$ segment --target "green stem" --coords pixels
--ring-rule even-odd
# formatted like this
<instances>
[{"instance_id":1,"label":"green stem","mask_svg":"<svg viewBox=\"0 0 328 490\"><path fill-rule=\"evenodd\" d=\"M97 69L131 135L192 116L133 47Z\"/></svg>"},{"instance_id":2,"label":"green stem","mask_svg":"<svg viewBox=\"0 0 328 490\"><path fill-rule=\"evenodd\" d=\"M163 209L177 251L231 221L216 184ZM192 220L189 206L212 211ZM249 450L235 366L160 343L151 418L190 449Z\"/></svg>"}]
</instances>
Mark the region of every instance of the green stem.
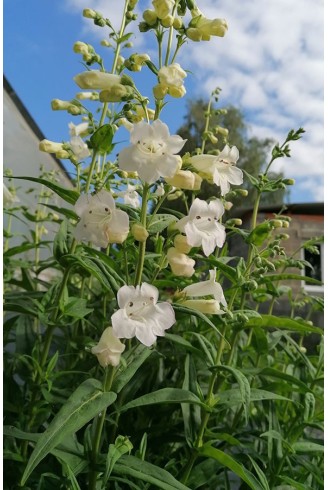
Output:
<instances>
[{"instance_id":1,"label":"green stem","mask_svg":"<svg viewBox=\"0 0 328 490\"><path fill-rule=\"evenodd\" d=\"M12 216L10 213L8 216L8 221L7 230L6 228L7 235L4 246L4 252L8 251L9 247L10 239L11 230L12 222Z\"/></svg>"},{"instance_id":2,"label":"green stem","mask_svg":"<svg viewBox=\"0 0 328 490\"><path fill-rule=\"evenodd\" d=\"M101 438L104 424L106 416L106 409L101 413L101 417L97 417L97 422L93 444L91 456L92 466L93 468L90 473L89 486L89 490L96 490L96 486L98 473L95 468L99 455L101 447ZM111 388L115 373L115 368L111 366L107 366L104 383L104 392L109 392Z\"/></svg>"},{"instance_id":3,"label":"green stem","mask_svg":"<svg viewBox=\"0 0 328 490\"><path fill-rule=\"evenodd\" d=\"M143 268L146 248L146 242L139 242L139 251L138 262L136 270L135 279L134 284L135 286L140 285L142 277ZM148 197L149 185L145 183L143 189L142 204L140 221L143 227L147 228L146 227Z\"/></svg>"}]
</instances>

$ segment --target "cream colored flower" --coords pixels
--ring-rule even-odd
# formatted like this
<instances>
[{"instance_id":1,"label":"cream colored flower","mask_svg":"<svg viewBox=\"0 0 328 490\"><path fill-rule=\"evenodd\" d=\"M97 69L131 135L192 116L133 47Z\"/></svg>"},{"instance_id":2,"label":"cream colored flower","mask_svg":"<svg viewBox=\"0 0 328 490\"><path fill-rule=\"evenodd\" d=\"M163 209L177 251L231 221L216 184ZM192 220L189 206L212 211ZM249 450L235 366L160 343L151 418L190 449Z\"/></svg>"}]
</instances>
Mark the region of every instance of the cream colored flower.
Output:
<instances>
[{"instance_id":1,"label":"cream colored flower","mask_svg":"<svg viewBox=\"0 0 328 490\"><path fill-rule=\"evenodd\" d=\"M121 210L116 209L115 202L111 194L108 191L102 190L98 193L93 195L89 194L81 195L74 206L76 214L81 218L75 229L75 236L78 240L91 241L94 245L105 248L110 243L121 243L125 241L129 232L129 219L128 214Z\"/></svg>"},{"instance_id":2,"label":"cream colored flower","mask_svg":"<svg viewBox=\"0 0 328 490\"><path fill-rule=\"evenodd\" d=\"M171 14L173 8L175 4L175 0L153 0L152 3L157 16L160 20L166 17L170 14Z\"/></svg>"},{"instance_id":3,"label":"cream colored flower","mask_svg":"<svg viewBox=\"0 0 328 490\"><path fill-rule=\"evenodd\" d=\"M116 84L120 84L121 78L119 75L103 72L96 70L91 70L89 71L83 72L75 76L74 80L80 88L85 89L98 89L103 90L107 89Z\"/></svg>"},{"instance_id":4,"label":"cream colored flower","mask_svg":"<svg viewBox=\"0 0 328 490\"><path fill-rule=\"evenodd\" d=\"M195 271L194 266L196 261L192 259L185 254L179 251L174 247L170 247L167 252L167 258L173 274L177 276L190 277L194 274Z\"/></svg>"},{"instance_id":5,"label":"cream colored flower","mask_svg":"<svg viewBox=\"0 0 328 490\"><path fill-rule=\"evenodd\" d=\"M92 354L96 355L101 366L105 368L109 365L118 366L120 362L120 358L122 353L125 349L125 345L114 335L112 327L107 327L102 334L98 344L91 349Z\"/></svg>"},{"instance_id":6,"label":"cream colored flower","mask_svg":"<svg viewBox=\"0 0 328 490\"><path fill-rule=\"evenodd\" d=\"M174 63L167 66L163 66L158 73L159 85L154 87L154 93L157 98L163 98L165 95L167 93L173 97L179 98L185 95L186 91L183 82L187 74L181 67L178 63Z\"/></svg>"},{"instance_id":7,"label":"cream colored flower","mask_svg":"<svg viewBox=\"0 0 328 490\"><path fill-rule=\"evenodd\" d=\"M210 278L208 280L192 284L184 288L183 291L186 295L192 297L213 296L215 300L225 306L228 306L224 296L223 290L220 284L216 282L216 269L214 269L209 271Z\"/></svg>"}]
</instances>

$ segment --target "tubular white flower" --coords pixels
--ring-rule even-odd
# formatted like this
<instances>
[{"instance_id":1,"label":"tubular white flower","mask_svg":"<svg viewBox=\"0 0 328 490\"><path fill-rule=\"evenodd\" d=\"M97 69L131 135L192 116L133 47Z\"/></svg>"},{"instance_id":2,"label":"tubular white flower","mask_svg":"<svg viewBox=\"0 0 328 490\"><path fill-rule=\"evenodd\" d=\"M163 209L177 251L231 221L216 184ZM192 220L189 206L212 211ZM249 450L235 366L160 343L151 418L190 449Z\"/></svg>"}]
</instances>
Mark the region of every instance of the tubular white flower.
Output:
<instances>
[{"instance_id":1,"label":"tubular white flower","mask_svg":"<svg viewBox=\"0 0 328 490\"><path fill-rule=\"evenodd\" d=\"M137 187L130 184L127 184L127 186L126 190L115 193L120 197L123 197L124 203L125 204L129 205L135 208L139 208L140 206L140 197L137 191L136 190Z\"/></svg>"},{"instance_id":2,"label":"tubular white flower","mask_svg":"<svg viewBox=\"0 0 328 490\"><path fill-rule=\"evenodd\" d=\"M167 178L165 179L167 183L177 188L182 189L193 190L195 185L195 174L188 170L178 170L173 177Z\"/></svg>"},{"instance_id":3,"label":"tubular white flower","mask_svg":"<svg viewBox=\"0 0 328 490\"><path fill-rule=\"evenodd\" d=\"M110 243L122 243L127 237L129 230L129 217L124 211L116 209L114 200L111 194L105 190L101 190L100 192L94 195L88 194L81 195L75 204L75 212L81 218L75 229L75 236L78 240L87 241L91 241L94 245L105 248Z\"/></svg>"},{"instance_id":4,"label":"tubular white flower","mask_svg":"<svg viewBox=\"0 0 328 490\"><path fill-rule=\"evenodd\" d=\"M75 124L71 122L67 125L69 126L69 130L70 136L79 136L83 135L88 134L88 130L89 124L88 122L83 122L77 125L75 125Z\"/></svg>"},{"instance_id":5,"label":"tubular white flower","mask_svg":"<svg viewBox=\"0 0 328 490\"><path fill-rule=\"evenodd\" d=\"M91 70L89 71L83 72L75 76L74 80L80 88L85 89L101 89L99 90L107 89L116 84L120 84L121 78L119 75L107 73L96 70Z\"/></svg>"},{"instance_id":6,"label":"tubular white flower","mask_svg":"<svg viewBox=\"0 0 328 490\"><path fill-rule=\"evenodd\" d=\"M114 335L112 327L107 327L102 334L98 344L91 349L92 354L96 355L101 366L105 368L109 365L115 366L119 366L120 358L122 353L125 349L125 345Z\"/></svg>"},{"instance_id":7,"label":"tubular white flower","mask_svg":"<svg viewBox=\"0 0 328 490\"><path fill-rule=\"evenodd\" d=\"M175 226L180 231L186 234L188 244L192 246L202 246L205 255L208 256L212 253L217 246L221 248L224 243L226 234L224 226L218 222L224 212L224 208L220 200L217 199L212 201L208 204L204 201L196 198L191 207L188 215L177 222Z\"/></svg>"},{"instance_id":8,"label":"tubular white flower","mask_svg":"<svg viewBox=\"0 0 328 490\"><path fill-rule=\"evenodd\" d=\"M194 274L195 270L194 271L195 260L192 259L185 254L180 252L179 250L174 247L168 248L167 258L171 268L173 274L177 276L190 277Z\"/></svg>"},{"instance_id":9,"label":"tubular white flower","mask_svg":"<svg viewBox=\"0 0 328 490\"><path fill-rule=\"evenodd\" d=\"M70 140L70 145L72 150L78 161L80 161L90 156L90 151L87 145L82 139L80 136L72 136Z\"/></svg>"},{"instance_id":10,"label":"tubular white flower","mask_svg":"<svg viewBox=\"0 0 328 490\"><path fill-rule=\"evenodd\" d=\"M239 185L243 183L243 171L235 166L239 156L239 152L236 146L230 147L226 144L222 151L217 156L213 155L196 155L191 157L189 161L193 166L196 169L206 178L206 177L220 187L222 195L224 195L228 193L230 189L230 184Z\"/></svg>"},{"instance_id":11,"label":"tubular white flower","mask_svg":"<svg viewBox=\"0 0 328 490\"><path fill-rule=\"evenodd\" d=\"M63 144L58 142L55 142L45 139L39 142L39 150L44 152L51 153L56 153L62 150L63 148Z\"/></svg>"},{"instance_id":12,"label":"tubular white flower","mask_svg":"<svg viewBox=\"0 0 328 490\"><path fill-rule=\"evenodd\" d=\"M170 95L178 98L184 96L186 92L185 88L183 85L183 79L188 75L181 67L179 63L174 63L168 66L164 66L158 71L159 85L160 89L159 90L158 85L155 91L155 95L160 90L164 93L163 97L167 91Z\"/></svg>"},{"instance_id":13,"label":"tubular white flower","mask_svg":"<svg viewBox=\"0 0 328 490\"><path fill-rule=\"evenodd\" d=\"M220 284L216 282L216 269L214 269L209 271L210 279L206 281L203 281L198 283L192 284L184 288L183 291L186 295L192 297L196 297L207 296L212 295L216 301L220 303L225 306L228 306L224 296L223 290Z\"/></svg>"},{"instance_id":14,"label":"tubular white flower","mask_svg":"<svg viewBox=\"0 0 328 490\"><path fill-rule=\"evenodd\" d=\"M167 302L157 304L158 296L158 289L155 287L146 283L142 283L142 285L137 287L129 286L124 286L118 290L117 298L120 309L112 315L111 319L115 335L119 338L129 338L136 337L142 343L148 347L155 343L157 336L164 336L166 330L172 326L175 322L175 314L171 305Z\"/></svg>"},{"instance_id":15,"label":"tubular white flower","mask_svg":"<svg viewBox=\"0 0 328 490\"><path fill-rule=\"evenodd\" d=\"M174 175L181 165L181 158L174 154L181 150L186 141L177 135L170 135L167 125L156 119L151 125L142 121L134 125L130 138L131 145L120 152L118 156L118 164L121 169L130 172L137 172L141 180L149 184L156 182L161 177L170 177Z\"/></svg>"}]
</instances>

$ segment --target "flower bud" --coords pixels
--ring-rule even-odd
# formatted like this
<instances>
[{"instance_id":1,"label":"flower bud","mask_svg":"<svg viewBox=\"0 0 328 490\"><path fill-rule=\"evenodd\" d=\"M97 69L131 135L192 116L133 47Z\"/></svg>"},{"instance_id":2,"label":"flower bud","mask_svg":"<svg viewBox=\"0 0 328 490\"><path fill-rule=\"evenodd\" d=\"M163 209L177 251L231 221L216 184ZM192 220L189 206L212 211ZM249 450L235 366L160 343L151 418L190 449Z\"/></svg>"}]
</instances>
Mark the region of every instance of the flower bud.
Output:
<instances>
[{"instance_id":1,"label":"flower bud","mask_svg":"<svg viewBox=\"0 0 328 490\"><path fill-rule=\"evenodd\" d=\"M182 28L183 26L183 22L181 18L179 17L175 17L173 23L173 25L174 29L178 30Z\"/></svg>"},{"instance_id":2,"label":"flower bud","mask_svg":"<svg viewBox=\"0 0 328 490\"><path fill-rule=\"evenodd\" d=\"M192 190L197 191L195 190L200 190L203 178L198 175L198 174L193 172L193 173L195 180L194 185Z\"/></svg>"},{"instance_id":3,"label":"flower bud","mask_svg":"<svg viewBox=\"0 0 328 490\"><path fill-rule=\"evenodd\" d=\"M161 19L161 21L160 22L163 27L168 28L172 26L174 22L174 17L171 15L167 15L165 18Z\"/></svg>"},{"instance_id":4,"label":"flower bud","mask_svg":"<svg viewBox=\"0 0 328 490\"><path fill-rule=\"evenodd\" d=\"M106 39L102 39L104 40L101 40L100 44L105 47L110 47L112 46L110 42Z\"/></svg>"},{"instance_id":5,"label":"flower bud","mask_svg":"<svg viewBox=\"0 0 328 490\"><path fill-rule=\"evenodd\" d=\"M158 18L156 12L152 10L148 9L143 12L143 18L148 25L152 26L156 24Z\"/></svg>"},{"instance_id":6,"label":"flower bud","mask_svg":"<svg viewBox=\"0 0 328 490\"><path fill-rule=\"evenodd\" d=\"M184 254L179 252L175 247L170 247L167 253L167 258L173 274L177 276L190 277L194 274L195 270L194 269L195 261Z\"/></svg>"},{"instance_id":7,"label":"flower bud","mask_svg":"<svg viewBox=\"0 0 328 490\"><path fill-rule=\"evenodd\" d=\"M51 153L56 153L62 150L63 148L63 143L53 142L49 140L45 139L39 143L39 150L44 152Z\"/></svg>"},{"instance_id":8,"label":"flower bud","mask_svg":"<svg viewBox=\"0 0 328 490\"><path fill-rule=\"evenodd\" d=\"M229 201L226 201L224 204L224 206L225 210L229 211L233 206L233 203Z\"/></svg>"},{"instance_id":9,"label":"flower bud","mask_svg":"<svg viewBox=\"0 0 328 490\"><path fill-rule=\"evenodd\" d=\"M283 222L281 220L275 219L273 220L271 220L271 225L272 223L273 228L279 228L283 227Z\"/></svg>"},{"instance_id":10,"label":"flower bud","mask_svg":"<svg viewBox=\"0 0 328 490\"><path fill-rule=\"evenodd\" d=\"M98 92L80 92L76 94L76 98L80 100L99 100L99 96Z\"/></svg>"},{"instance_id":11,"label":"flower bud","mask_svg":"<svg viewBox=\"0 0 328 490\"><path fill-rule=\"evenodd\" d=\"M79 53L85 55L89 55L89 47L86 43L82 42L76 42L73 47L73 51L76 53Z\"/></svg>"},{"instance_id":12,"label":"flower bud","mask_svg":"<svg viewBox=\"0 0 328 490\"><path fill-rule=\"evenodd\" d=\"M70 157L70 153L67 151L63 149L58 151L55 154L58 159L69 159Z\"/></svg>"},{"instance_id":13,"label":"flower bud","mask_svg":"<svg viewBox=\"0 0 328 490\"><path fill-rule=\"evenodd\" d=\"M235 219L229 219L226 223L227 226L241 226L242 224L242 220L237 218L233 218Z\"/></svg>"},{"instance_id":14,"label":"flower bud","mask_svg":"<svg viewBox=\"0 0 328 490\"><path fill-rule=\"evenodd\" d=\"M141 242L145 242L147 239L149 235L149 234L145 227L139 223L134 223L131 229L131 232L135 240Z\"/></svg>"},{"instance_id":15,"label":"flower bud","mask_svg":"<svg viewBox=\"0 0 328 490\"><path fill-rule=\"evenodd\" d=\"M97 16L97 12L95 10L87 8L83 10L83 16L87 18L95 19Z\"/></svg>"},{"instance_id":16,"label":"flower bud","mask_svg":"<svg viewBox=\"0 0 328 490\"><path fill-rule=\"evenodd\" d=\"M131 131L134 127L134 125L125 118L120 118L117 122L118 127L123 126L129 131Z\"/></svg>"},{"instance_id":17,"label":"flower bud","mask_svg":"<svg viewBox=\"0 0 328 490\"><path fill-rule=\"evenodd\" d=\"M72 104L68 101L66 101L58 99L53 99L51 102L52 111L53 110L67 110Z\"/></svg>"},{"instance_id":18,"label":"flower bud","mask_svg":"<svg viewBox=\"0 0 328 490\"><path fill-rule=\"evenodd\" d=\"M198 300L186 300L180 303L181 305L198 311L202 313L209 314L223 314L224 312L220 307L220 303L217 301L213 299L208 300L202 299Z\"/></svg>"},{"instance_id":19,"label":"flower bud","mask_svg":"<svg viewBox=\"0 0 328 490\"><path fill-rule=\"evenodd\" d=\"M295 184L295 180L293 179L283 179L282 183L283 182L285 185L293 185Z\"/></svg>"},{"instance_id":20,"label":"flower bud","mask_svg":"<svg viewBox=\"0 0 328 490\"><path fill-rule=\"evenodd\" d=\"M248 190L244 189L235 189L235 192L239 195L243 197L247 197L248 195Z\"/></svg>"},{"instance_id":21,"label":"flower bud","mask_svg":"<svg viewBox=\"0 0 328 490\"><path fill-rule=\"evenodd\" d=\"M186 235L179 234L175 236L174 241L174 246L176 250L180 253L184 254L188 254L192 247L188 244Z\"/></svg>"},{"instance_id":22,"label":"flower bud","mask_svg":"<svg viewBox=\"0 0 328 490\"><path fill-rule=\"evenodd\" d=\"M227 137L229 133L229 130L220 126L216 126L214 129L216 133L216 134L220 134L224 136L225 137Z\"/></svg>"},{"instance_id":23,"label":"flower bud","mask_svg":"<svg viewBox=\"0 0 328 490\"><path fill-rule=\"evenodd\" d=\"M181 197L183 195L183 191L179 190L177 191L175 191L175 192L168 195L167 198L168 201L172 201L177 199Z\"/></svg>"},{"instance_id":24,"label":"flower bud","mask_svg":"<svg viewBox=\"0 0 328 490\"><path fill-rule=\"evenodd\" d=\"M104 331L100 339L98 344L91 349L92 354L96 355L101 366L105 368L109 365L115 366L119 366L120 358L122 353L125 349L125 345L114 335L112 327L107 327Z\"/></svg>"},{"instance_id":25,"label":"flower bud","mask_svg":"<svg viewBox=\"0 0 328 490\"><path fill-rule=\"evenodd\" d=\"M192 190L193 190L195 182L195 178L194 174L190 171L180 170L178 170L174 176L169 178L167 177L166 176L165 181L171 185L181 189Z\"/></svg>"},{"instance_id":26,"label":"flower bud","mask_svg":"<svg viewBox=\"0 0 328 490\"><path fill-rule=\"evenodd\" d=\"M85 89L107 89L116 84L119 84L121 81L121 77L118 75L103 72L96 70L92 70L83 72L75 76L74 80L80 88Z\"/></svg>"},{"instance_id":27,"label":"flower bud","mask_svg":"<svg viewBox=\"0 0 328 490\"><path fill-rule=\"evenodd\" d=\"M186 30L186 33L187 37L193 41L198 42L202 40L202 33L196 28L191 27Z\"/></svg>"}]
</instances>

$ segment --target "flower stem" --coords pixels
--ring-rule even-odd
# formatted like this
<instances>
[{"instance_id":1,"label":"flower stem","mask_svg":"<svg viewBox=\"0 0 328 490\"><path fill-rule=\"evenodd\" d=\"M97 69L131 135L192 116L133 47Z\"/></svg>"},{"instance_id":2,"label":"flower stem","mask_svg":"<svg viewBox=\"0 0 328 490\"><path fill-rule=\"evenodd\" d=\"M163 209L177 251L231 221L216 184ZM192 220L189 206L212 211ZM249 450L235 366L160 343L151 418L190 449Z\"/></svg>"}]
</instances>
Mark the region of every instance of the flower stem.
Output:
<instances>
[{"instance_id":1,"label":"flower stem","mask_svg":"<svg viewBox=\"0 0 328 490\"><path fill-rule=\"evenodd\" d=\"M138 262L136 270L135 279L134 284L135 286L140 285L141 281L145 255L146 247L146 242L139 242L139 251ZM140 220L141 224L146 228L147 211L148 197L149 185L145 183L143 189L142 204Z\"/></svg>"},{"instance_id":2,"label":"flower stem","mask_svg":"<svg viewBox=\"0 0 328 490\"><path fill-rule=\"evenodd\" d=\"M95 490L97 481L98 472L94 469L97 462L99 453L101 448L101 437L106 416L106 408L99 417L97 417L97 422L93 444L91 458L93 468L90 473L89 486L89 490ZM114 378L115 372L115 368L111 366L106 367L106 372L104 382L104 392L109 392Z\"/></svg>"}]
</instances>

